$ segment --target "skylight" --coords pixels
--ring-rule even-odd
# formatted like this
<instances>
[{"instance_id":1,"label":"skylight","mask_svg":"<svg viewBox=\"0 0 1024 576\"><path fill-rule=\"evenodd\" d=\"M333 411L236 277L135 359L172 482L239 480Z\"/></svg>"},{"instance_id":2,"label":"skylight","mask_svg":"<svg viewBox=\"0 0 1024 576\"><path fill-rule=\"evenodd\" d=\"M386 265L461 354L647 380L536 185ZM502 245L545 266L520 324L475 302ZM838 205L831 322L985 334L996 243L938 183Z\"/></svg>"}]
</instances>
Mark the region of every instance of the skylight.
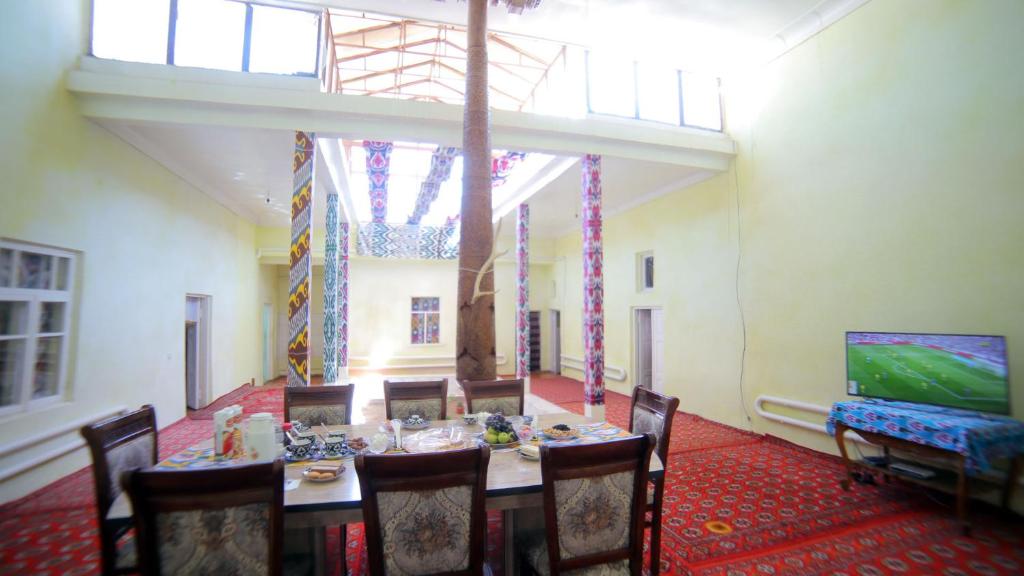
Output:
<instances>
[{"instance_id":1,"label":"skylight","mask_svg":"<svg viewBox=\"0 0 1024 576\"><path fill-rule=\"evenodd\" d=\"M390 158L390 172L388 182L386 223L398 225L406 224L413 211L423 183L430 171L432 157L438 145L432 144L404 142L394 142ZM460 214L461 206L463 159L461 155L455 157L449 178L441 185L438 195L419 223L426 226L443 226ZM368 178L366 168L366 153L361 141L345 141L344 146L348 155L350 195L359 222L368 222L372 220ZM521 193L522 189L541 171L547 168L556 157L547 154L529 153L513 167L504 183L495 185L492 189L492 206L499 206ZM496 158L505 154L505 150L494 150L491 156Z\"/></svg>"}]
</instances>

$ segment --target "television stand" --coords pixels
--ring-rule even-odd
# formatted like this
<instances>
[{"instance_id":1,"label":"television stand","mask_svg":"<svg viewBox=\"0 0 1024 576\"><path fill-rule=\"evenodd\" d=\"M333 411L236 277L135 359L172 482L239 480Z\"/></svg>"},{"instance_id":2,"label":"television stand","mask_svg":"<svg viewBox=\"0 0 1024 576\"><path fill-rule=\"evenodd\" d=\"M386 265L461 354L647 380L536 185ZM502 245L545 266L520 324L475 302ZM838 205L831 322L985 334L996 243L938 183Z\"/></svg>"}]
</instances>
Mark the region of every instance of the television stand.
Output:
<instances>
[{"instance_id":1,"label":"television stand","mask_svg":"<svg viewBox=\"0 0 1024 576\"><path fill-rule=\"evenodd\" d=\"M843 489L850 490L854 472L858 468L880 471L888 483L892 477L955 495L957 500L957 517L966 536L970 534L968 515L969 484L974 484L976 489L999 487L993 479L982 477L970 479L967 473L966 457L958 452L921 444L876 432L870 432L851 427L840 421L836 421L834 434L846 471L846 477L840 482ZM897 462L904 462L915 466L919 463L891 458L892 449L951 464L952 470L935 470L935 476L922 478L912 473L904 472L891 465ZM853 461L849 457L844 440L846 430L852 430L870 443L883 447L885 458L877 463L866 461ZM1017 481L1022 468L1022 456L1013 457L1006 479L1002 483L1001 506L1008 510Z\"/></svg>"}]
</instances>

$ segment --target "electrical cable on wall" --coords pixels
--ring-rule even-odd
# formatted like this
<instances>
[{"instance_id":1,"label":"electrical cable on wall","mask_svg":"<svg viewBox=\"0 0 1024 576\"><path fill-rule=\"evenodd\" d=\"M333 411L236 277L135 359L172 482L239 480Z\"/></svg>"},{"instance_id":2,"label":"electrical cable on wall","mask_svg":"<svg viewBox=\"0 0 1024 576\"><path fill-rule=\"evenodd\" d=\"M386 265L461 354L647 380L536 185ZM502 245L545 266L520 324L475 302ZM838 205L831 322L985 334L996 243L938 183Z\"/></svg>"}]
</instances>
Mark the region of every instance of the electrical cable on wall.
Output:
<instances>
[{"instance_id":1,"label":"electrical cable on wall","mask_svg":"<svg viewBox=\"0 0 1024 576\"><path fill-rule=\"evenodd\" d=\"M745 372L745 362L747 350L747 331L744 312L740 294L740 277L742 244L739 182L738 177L738 161L734 159L733 166L736 214L737 236L737 252L735 274L735 287L736 301L741 321L742 335L742 345L739 380L739 391L741 406L748 423L753 422L745 401L745 397L743 388Z\"/></svg>"}]
</instances>

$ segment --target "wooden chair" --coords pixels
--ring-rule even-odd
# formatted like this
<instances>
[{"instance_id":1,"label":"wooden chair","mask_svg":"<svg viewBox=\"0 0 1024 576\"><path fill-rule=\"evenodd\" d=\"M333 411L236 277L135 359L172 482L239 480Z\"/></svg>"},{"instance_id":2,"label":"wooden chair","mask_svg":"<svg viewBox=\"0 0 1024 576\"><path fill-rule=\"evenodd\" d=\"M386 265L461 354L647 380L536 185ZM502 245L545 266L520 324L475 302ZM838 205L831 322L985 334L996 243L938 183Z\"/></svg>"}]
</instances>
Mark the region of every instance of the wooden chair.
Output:
<instances>
[{"instance_id":1,"label":"wooden chair","mask_svg":"<svg viewBox=\"0 0 1024 576\"><path fill-rule=\"evenodd\" d=\"M410 381L396 381L384 380L384 391L386 414L388 420L395 418L404 420L413 415L419 415L425 419L433 421L446 419L447 413L447 393L448 381L446 377L436 380Z\"/></svg>"},{"instance_id":2,"label":"wooden chair","mask_svg":"<svg viewBox=\"0 0 1024 576\"><path fill-rule=\"evenodd\" d=\"M563 572L587 574L641 576L643 564L643 525L650 456L656 442L650 434L596 444L555 447L546 445L541 447L541 463L545 530L520 537L518 548L523 566L542 576L556 576Z\"/></svg>"},{"instance_id":3,"label":"wooden chair","mask_svg":"<svg viewBox=\"0 0 1024 576\"><path fill-rule=\"evenodd\" d=\"M369 568L371 576L443 574L447 576L483 576L486 541L485 489L490 452L486 445L471 449L427 454L357 455L355 465L360 484Z\"/></svg>"},{"instance_id":4,"label":"wooden chair","mask_svg":"<svg viewBox=\"0 0 1024 576\"><path fill-rule=\"evenodd\" d=\"M521 378L513 380L477 381L462 381L461 385L465 395L467 413L476 413L480 412L501 413L506 416L524 415L524 382Z\"/></svg>"},{"instance_id":5,"label":"wooden chair","mask_svg":"<svg viewBox=\"0 0 1024 576\"><path fill-rule=\"evenodd\" d=\"M144 575L175 574L281 575L282 568L284 463L279 459L272 462L196 470L135 470L122 474L122 484L130 496L134 512L138 542L140 572Z\"/></svg>"},{"instance_id":6,"label":"wooden chair","mask_svg":"<svg viewBox=\"0 0 1024 576\"><path fill-rule=\"evenodd\" d=\"M346 385L329 385L313 387L285 387L285 422L296 420L311 428L322 424L329 425L350 425L352 420L354 384ZM347 525L340 525L341 570L344 575L346 569Z\"/></svg>"},{"instance_id":7,"label":"wooden chair","mask_svg":"<svg viewBox=\"0 0 1024 576\"><path fill-rule=\"evenodd\" d=\"M93 476L96 495L97 521L100 537L102 574L109 575L137 572L136 541L129 531L130 526L116 527L107 522L106 517L112 504L121 493L120 476L124 471L156 464L158 456L158 435L154 408L150 405L144 405L138 410L81 427L80 431L90 451L93 463Z\"/></svg>"},{"instance_id":8,"label":"wooden chair","mask_svg":"<svg viewBox=\"0 0 1024 576\"><path fill-rule=\"evenodd\" d=\"M656 442L654 453L658 455L666 472L668 467L668 458L673 420L680 402L678 398L664 395L644 388L636 387L633 392L630 420L630 431L636 434L652 434ZM647 511L651 513L651 521L647 522L645 513L645 525L651 528L651 561L650 574L656 576L660 571L660 549L662 514L664 491L664 476L651 480L652 488L647 491Z\"/></svg>"},{"instance_id":9,"label":"wooden chair","mask_svg":"<svg viewBox=\"0 0 1024 576\"><path fill-rule=\"evenodd\" d=\"M285 421L291 421L296 420L310 427L322 424L331 425L349 425L351 421L354 385L330 385L314 387L285 387Z\"/></svg>"}]
</instances>

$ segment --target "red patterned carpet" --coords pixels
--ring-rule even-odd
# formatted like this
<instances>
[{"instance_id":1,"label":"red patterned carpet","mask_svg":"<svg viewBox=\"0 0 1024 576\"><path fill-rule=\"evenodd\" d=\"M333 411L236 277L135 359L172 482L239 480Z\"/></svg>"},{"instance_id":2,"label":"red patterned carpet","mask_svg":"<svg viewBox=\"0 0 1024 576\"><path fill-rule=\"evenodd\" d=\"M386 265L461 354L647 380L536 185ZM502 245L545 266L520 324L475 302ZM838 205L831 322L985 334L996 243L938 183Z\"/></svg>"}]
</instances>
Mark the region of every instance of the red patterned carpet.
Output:
<instances>
[{"instance_id":1,"label":"red patterned carpet","mask_svg":"<svg viewBox=\"0 0 1024 576\"><path fill-rule=\"evenodd\" d=\"M973 503L974 537L961 537L947 499L899 486L857 486L849 493L838 488L839 460L778 440L731 428L690 414L679 413L675 420L668 470L663 535L662 574L735 576L771 574L885 575L896 574L987 575L1024 574L1024 523L1017 517L1007 519L982 504ZM0 574L97 574L99 563L91 472L88 467L63 478L22 499L0 506ZM160 456L167 456L204 439L212 432L204 414L194 414L160 431ZM532 392L573 412L582 413L582 383L562 377L538 374L531 379ZM267 411L280 415L284 409L280 386L242 388L217 401L217 406L238 403L248 412ZM354 574L366 573L361 524L349 526L347 562ZM630 398L609 391L606 398L608 420L623 427L628 424ZM490 516L489 561L500 571L501 546L500 515ZM332 556L338 558L338 532L334 528L327 535ZM725 522L730 533L717 534L706 527L711 520ZM332 565L330 574L339 574L340 565Z\"/></svg>"}]
</instances>

